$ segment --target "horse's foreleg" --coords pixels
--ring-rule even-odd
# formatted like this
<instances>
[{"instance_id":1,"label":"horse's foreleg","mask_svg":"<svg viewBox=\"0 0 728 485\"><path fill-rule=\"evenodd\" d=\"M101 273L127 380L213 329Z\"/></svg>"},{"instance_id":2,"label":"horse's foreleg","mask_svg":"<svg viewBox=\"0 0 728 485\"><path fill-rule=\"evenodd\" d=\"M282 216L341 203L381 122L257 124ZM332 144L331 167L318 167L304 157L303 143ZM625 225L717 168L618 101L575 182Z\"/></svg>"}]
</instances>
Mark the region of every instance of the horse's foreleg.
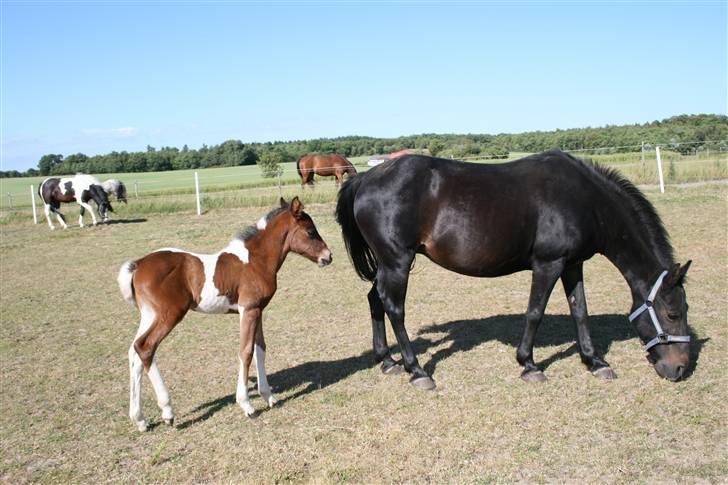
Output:
<instances>
[{"instance_id":1,"label":"horse's foreleg","mask_svg":"<svg viewBox=\"0 0 728 485\"><path fill-rule=\"evenodd\" d=\"M51 230L54 230L55 228L53 225L50 215L51 213L51 206L48 204L44 204L44 212L49 226Z\"/></svg>"},{"instance_id":2,"label":"horse's foreleg","mask_svg":"<svg viewBox=\"0 0 728 485\"><path fill-rule=\"evenodd\" d=\"M524 368L521 377L525 380L531 382L543 381L547 379L542 371L536 366L533 360L533 347L536 332L542 320L547 302L551 292L557 280L564 270L564 260L559 260L542 263L538 262L534 264L532 271L532 282L524 332L517 350L517 360Z\"/></svg>"},{"instance_id":3,"label":"horse's foreleg","mask_svg":"<svg viewBox=\"0 0 728 485\"><path fill-rule=\"evenodd\" d=\"M582 362L586 365L594 375L606 379L612 379L617 377L615 372L611 369L606 361L601 357L592 344L588 322L588 313L583 284L583 263L579 263L565 269L561 277L572 317L576 325L577 333L577 343Z\"/></svg>"},{"instance_id":4,"label":"horse's foreleg","mask_svg":"<svg viewBox=\"0 0 728 485\"><path fill-rule=\"evenodd\" d=\"M261 396L266 402L269 407L273 407L277 401L273 395L267 379L267 375L265 369L266 346L262 326L262 313L261 313L256 324L255 337L254 356L256 364L256 369L258 380L258 389Z\"/></svg>"},{"instance_id":5,"label":"horse's foreleg","mask_svg":"<svg viewBox=\"0 0 728 485\"><path fill-rule=\"evenodd\" d=\"M383 305L378 293L375 281L368 295L372 325L373 343L373 347L375 358L375 362L381 362L381 369L384 374L397 374L403 371L401 363L396 362L392 357L387 342L384 318L385 313Z\"/></svg>"},{"instance_id":6,"label":"horse's foreleg","mask_svg":"<svg viewBox=\"0 0 728 485\"><path fill-rule=\"evenodd\" d=\"M239 305L240 323L240 350L239 355L240 367L237 386L236 397L236 401L244 411L247 416L251 416L256 412L249 400L247 385L248 384L249 368L253 355L253 347L257 322L261 312L259 308L254 308L246 309Z\"/></svg>"},{"instance_id":7,"label":"horse's foreleg","mask_svg":"<svg viewBox=\"0 0 728 485\"><path fill-rule=\"evenodd\" d=\"M82 202L78 201L79 205L81 206L79 218L79 223L80 227L84 227L83 221L84 209L88 210L91 214L93 226L97 224L97 220L93 209L92 206L84 202Z\"/></svg>"},{"instance_id":8,"label":"horse's foreleg","mask_svg":"<svg viewBox=\"0 0 728 485\"><path fill-rule=\"evenodd\" d=\"M384 309L389 318L401 351L404 367L412 376L409 382L421 389L430 390L435 388L435 383L431 378L421 367L415 355L404 325L405 315L405 302L410 262L394 268L388 268L380 266L377 275L377 289Z\"/></svg>"}]
</instances>

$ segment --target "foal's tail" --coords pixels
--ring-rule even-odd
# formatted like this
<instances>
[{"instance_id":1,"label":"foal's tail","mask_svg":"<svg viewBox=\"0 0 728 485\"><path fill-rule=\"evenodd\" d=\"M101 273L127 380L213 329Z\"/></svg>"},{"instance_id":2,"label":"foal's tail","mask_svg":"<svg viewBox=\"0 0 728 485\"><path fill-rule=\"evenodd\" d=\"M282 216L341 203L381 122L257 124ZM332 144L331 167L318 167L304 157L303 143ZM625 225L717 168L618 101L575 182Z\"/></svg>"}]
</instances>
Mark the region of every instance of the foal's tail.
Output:
<instances>
[{"instance_id":1,"label":"foal's tail","mask_svg":"<svg viewBox=\"0 0 728 485\"><path fill-rule=\"evenodd\" d=\"M364 238L356 222L353 207L355 198L365 174L359 174L350 177L343 185L339 192L336 210L336 218L342 229L342 235L350 258L356 272L362 280L374 281L377 271L377 262L376 257Z\"/></svg>"},{"instance_id":2,"label":"foal's tail","mask_svg":"<svg viewBox=\"0 0 728 485\"><path fill-rule=\"evenodd\" d=\"M136 262L132 261L126 261L121 267L117 279L120 291L124 299L132 306L136 307L136 302L133 285L133 274L137 267Z\"/></svg>"}]
</instances>

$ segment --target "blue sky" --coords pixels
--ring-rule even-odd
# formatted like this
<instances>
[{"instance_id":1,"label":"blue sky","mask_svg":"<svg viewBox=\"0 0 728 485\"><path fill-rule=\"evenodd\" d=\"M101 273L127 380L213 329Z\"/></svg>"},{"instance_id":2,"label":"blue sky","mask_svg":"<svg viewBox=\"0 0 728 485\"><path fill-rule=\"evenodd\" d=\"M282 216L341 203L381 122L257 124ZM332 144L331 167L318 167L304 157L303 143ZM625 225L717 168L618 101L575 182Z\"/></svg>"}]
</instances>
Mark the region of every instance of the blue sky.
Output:
<instances>
[{"instance_id":1,"label":"blue sky","mask_svg":"<svg viewBox=\"0 0 728 485\"><path fill-rule=\"evenodd\" d=\"M368 2L150 2L134 1L16 2L1 0L1 164L3 170L31 168L46 153L95 155L115 150L139 151L148 145L198 148L232 139L257 142L351 135L392 137L420 133L496 133L644 122L684 113L726 113L726 2L576 2Z\"/></svg>"}]
</instances>

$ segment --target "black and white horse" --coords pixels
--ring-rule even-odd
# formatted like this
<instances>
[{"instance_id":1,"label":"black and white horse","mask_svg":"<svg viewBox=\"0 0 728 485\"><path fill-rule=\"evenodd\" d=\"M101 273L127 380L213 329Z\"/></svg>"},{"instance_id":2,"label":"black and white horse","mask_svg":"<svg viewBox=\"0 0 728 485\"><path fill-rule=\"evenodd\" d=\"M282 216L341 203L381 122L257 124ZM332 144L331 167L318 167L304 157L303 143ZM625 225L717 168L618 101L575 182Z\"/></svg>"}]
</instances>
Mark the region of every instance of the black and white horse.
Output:
<instances>
[{"instance_id":1,"label":"black and white horse","mask_svg":"<svg viewBox=\"0 0 728 485\"><path fill-rule=\"evenodd\" d=\"M125 186L120 180L114 179L110 179L105 181L101 184L104 190L108 194L114 194L117 200L128 204L127 197L127 191Z\"/></svg>"},{"instance_id":2,"label":"black and white horse","mask_svg":"<svg viewBox=\"0 0 728 485\"><path fill-rule=\"evenodd\" d=\"M50 212L55 213L59 222L65 230L67 226L64 217L59 210L61 202L71 202L76 201L80 206L79 226L83 227L83 216L86 209L90 212L94 226L98 223L93 209L89 202L92 200L96 202L102 221L107 221L109 212L113 212L108 196L101 183L92 175L78 174L72 177L64 178L49 178L43 181L38 189L40 197L44 204L45 213L50 229L55 229L51 221Z\"/></svg>"}]
</instances>

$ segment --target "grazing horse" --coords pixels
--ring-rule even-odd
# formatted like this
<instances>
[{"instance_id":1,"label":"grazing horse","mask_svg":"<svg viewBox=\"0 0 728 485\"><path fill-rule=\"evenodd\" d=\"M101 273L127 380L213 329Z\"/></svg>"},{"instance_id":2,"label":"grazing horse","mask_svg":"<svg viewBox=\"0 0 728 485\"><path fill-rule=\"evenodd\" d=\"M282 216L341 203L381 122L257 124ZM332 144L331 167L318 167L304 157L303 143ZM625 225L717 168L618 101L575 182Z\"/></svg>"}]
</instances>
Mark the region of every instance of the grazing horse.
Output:
<instances>
[{"instance_id":1,"label":"grazing horse","mask_svg":"<svg viewBox=\"0 0 728 485\"><path fill-rule=\"evenodd\" d=\"M223 249L213 254L198 254L171 248L161 249L135 261L123 263L118 276L118 283L124 299L139 308L141 316L140 325L128 353L130 368L130 418L140 431L145 431L147 426L141 411L142 369L145 369L154 389L164 422L173 425L173 414L169 394L160 374L154 354L160 343L190 310L206 313L238 313L240 326L239 371L236 400L248 417L256 413L248 398L247 388L249 365L255 356L259 391L268 406L272 407L276 401L267 382L264 365L266 347L262 327L262 312L276 291L276 275L290 250L324 266L332 262L332 254L318 232L311 218L303 210L303 206L296 196L288 205L282 198L280 206L259 220L256 225L245 229Z\"/></svg>"},{"instance_id":2,"label":"grazing horse","mask_svg":"<svg viewBox=\"0 0 728 485\"><path fill-rule=\"evenodd\" d=\"M375 357L386 374L402 370L398 362L393 361L386 341L384 314L388 315L402 354L404 367L412 376L411 383L419 388L432 389L436 384L418 364L404 325L408 274L418 252L446 269L469 276L495 277L531 269L532 279L524 332L516 354L525 381L541 381L547 379L533 361L534 338L554 285L560 277L577 330L577 346L582 360L594 375L608 380L617 376L591 343L583 284L583 262L600 252L618 268L632 291L633 304L630 318L658 375L673 381L680 379L689 363L688 309L683 283L690 261L683 266L676 264L666 230L652 205L636 187L612 169L581 161L556 149L499 165L481 165L414 155L387 162L348 180L339 192L336 214L354 269L362 279L374 282L368 297L371 311Z\"/></svg>"},{"instance_id":3,"label":"grazing horse","mask_svg":"<svg viewBox=\"0 0 728 485\"><path fill-rule=\"evenodd\" d=\"M116 179L108 179L102 183L102 187L107 194L114 194L117 201L123 202L126 204L128 203L127 196L127 191L125 185L120 181Z\"/></svg>"},{"instance_id":4,"label":"grazing horse","mask_svg":"<svg viewBox=\"0 0 728 485\"><path fill-rule=\"evenodd\" d=\"M335 184L337 188L342 184L344 173L351 177L357 173L353 165L344 157L338 154L308 154L298 159L296 165L298 173L301 178L301 184L303 189L307 184L313 189L314 179L314 174L321 176L336 176Z\"/></svg>"},{"instance_id":5,"label":"grazing horse","mask_svg":"<svg viewBox=\"0 0 728 485\"><path fill-rule=\"evenodd\" d=\"M76 201L80 206L79 226L84 227L83 220L85 210L89 210L94 226L98 223L93 209L89 202L93 199L97 205L99 214L104 222L108 219L108 212L114 212L106 192L99 181L91 175L79 174L68 178L46 178L39 187L38 192L43 203L46 217L51 230L55 229L50 216L51 212L55 213L59 223L66 229L68 227L59 209L62 202L71 202Z\"/></svg>"}]
</instances>

